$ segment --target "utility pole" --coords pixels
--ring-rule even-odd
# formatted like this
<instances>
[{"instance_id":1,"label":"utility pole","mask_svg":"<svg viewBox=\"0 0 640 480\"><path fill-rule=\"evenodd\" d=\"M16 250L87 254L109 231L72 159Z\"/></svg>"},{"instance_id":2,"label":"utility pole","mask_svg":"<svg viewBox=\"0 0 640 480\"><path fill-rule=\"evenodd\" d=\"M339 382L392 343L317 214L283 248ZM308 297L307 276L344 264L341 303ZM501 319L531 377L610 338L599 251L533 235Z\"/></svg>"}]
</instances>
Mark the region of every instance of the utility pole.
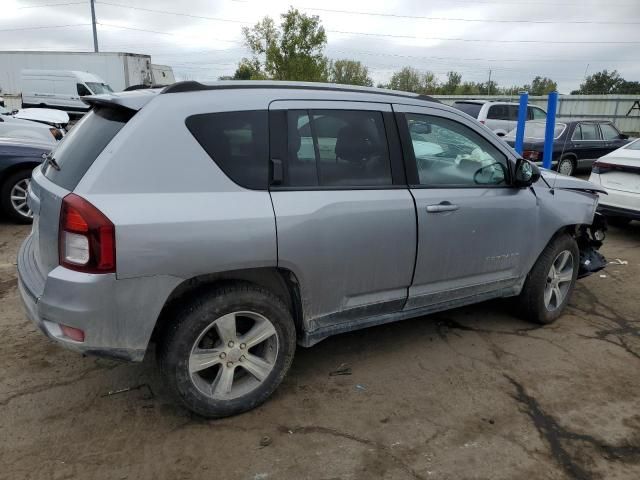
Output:
<instances>
[{"instance_id":1,"label":"utility pole","mask_svg":"<svg viewBox=\"0 0 640 480\"><path fill-rule=\"evenodd\" d=\"M491 95L491 75L492 71L490 70L489 69L489 74L487 88L487 94L490 95Z\"/></svg>"},{"instance_id":2,"label":"utility pole","mask_svg":"<svg viewBox=\"0 0 640 480\"><path fill-rule=\"evenodd\" d=\"M96 21L95 8L95 0L90 0L91 13L92 19L93 36L94 48L94 52L99 52L97 33Z\"/></svg>"}]
</instances>

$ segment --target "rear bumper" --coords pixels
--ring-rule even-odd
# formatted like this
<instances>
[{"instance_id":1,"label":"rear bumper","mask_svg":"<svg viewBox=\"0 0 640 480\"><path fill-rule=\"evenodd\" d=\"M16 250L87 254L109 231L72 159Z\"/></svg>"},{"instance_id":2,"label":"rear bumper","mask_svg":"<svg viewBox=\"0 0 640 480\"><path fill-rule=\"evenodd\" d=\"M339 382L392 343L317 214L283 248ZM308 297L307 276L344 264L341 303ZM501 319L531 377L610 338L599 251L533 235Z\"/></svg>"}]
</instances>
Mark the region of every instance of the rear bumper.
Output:
<instances>
[{"instance_id":1,"label":"rear bumper","mask_svg":"<svg viewBox=\"0 0 640 480\"><path fill-rule=\"evenodd\" d=\"M45 277L41 276L36 263L30 235L25 241L19 252L17 265L18 269L19 289L27 315L45 335L66 348L82 353L132 361L142 361L157 319L171 291L182 281L174 277L158 276L118 280L114 274L87 274L56 267ZM60 324L83 330L85 337L84 343L74 341L63 335Z\"/></svg>"}]
</instances>

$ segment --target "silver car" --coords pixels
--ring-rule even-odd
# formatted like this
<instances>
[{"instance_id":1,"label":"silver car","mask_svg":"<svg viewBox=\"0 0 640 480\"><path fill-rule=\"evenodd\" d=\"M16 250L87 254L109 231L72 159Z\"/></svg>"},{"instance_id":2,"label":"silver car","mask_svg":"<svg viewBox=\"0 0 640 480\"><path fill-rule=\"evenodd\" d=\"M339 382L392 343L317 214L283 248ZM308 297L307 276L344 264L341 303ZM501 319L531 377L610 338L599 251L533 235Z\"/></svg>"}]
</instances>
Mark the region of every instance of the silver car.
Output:
<instances>
[{"instance_id":1,"label":"silver car","mask_svg":"<svg viewBox=\"0 0 640 480\"><path fill-rule=\"evenodd\" d=\"M29 317L51 340L79 352L141 362L152 341L168 385L185 406L203 416L221 417L252 409L267 399L282 381L292 362L296 346L308 347L332 335L496 298L518 296L520 314L536 323L550 323L562 314L578 278L604 267L604 259L597 251L605 234L595 214L600 186L541 170L523 159L485 127L459 111L427 97L387 90L317 84L265 82L182 82L163 89L84 97L93 108L33 173L29 199L35 222L18 255L19 289Z\"/></svg>"}]
</instances>

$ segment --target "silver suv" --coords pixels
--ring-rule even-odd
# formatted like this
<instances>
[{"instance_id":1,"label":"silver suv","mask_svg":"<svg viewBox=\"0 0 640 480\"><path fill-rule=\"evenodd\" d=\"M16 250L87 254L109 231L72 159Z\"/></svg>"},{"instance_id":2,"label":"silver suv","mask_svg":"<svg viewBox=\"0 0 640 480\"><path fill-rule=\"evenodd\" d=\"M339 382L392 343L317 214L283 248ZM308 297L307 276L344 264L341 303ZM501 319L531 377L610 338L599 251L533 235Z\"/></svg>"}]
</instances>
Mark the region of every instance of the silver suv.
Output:
<instances>
[{"instance_id":1,"label":"silver suv","mask_svg":"<svg viewBox=\"0 0 640 480\"><path fill-rule=\"evenodd\" d=\"M518 296L520 315L538 323L551 323L563 312L577 279L603 267L605 259L596 251L605 235L594 215L600 186L551 172L542 174L483 126L457 110L426 97L385 90L315 84L264 82L183 83L168 88L84 97L92 108L34 173L28 198L34 214L33 230L21 247L18 260L19 288L28 315L46 335L63 346L83 353L141 361L152 339L168 386L186 407L204 416L221 417L251 409L267 399L286 376L297 345L308 347L332 335L500 297Z\"/></svg>"},{"instance_id":2,"label":"silver suv","mask_svg":"<svg viewBox=\"0 0 640 480\"><path fill-rule=\"evenodd\" d=\"M497 136L504 136L517 127L519 104L510 102L479 100L462 100L453 102L453 107L463 111L491 129ZM547 116L546 111L539 107L534 105L528 105L527 110L527 120L545 120Z\"/></svg>"}]
</instances>

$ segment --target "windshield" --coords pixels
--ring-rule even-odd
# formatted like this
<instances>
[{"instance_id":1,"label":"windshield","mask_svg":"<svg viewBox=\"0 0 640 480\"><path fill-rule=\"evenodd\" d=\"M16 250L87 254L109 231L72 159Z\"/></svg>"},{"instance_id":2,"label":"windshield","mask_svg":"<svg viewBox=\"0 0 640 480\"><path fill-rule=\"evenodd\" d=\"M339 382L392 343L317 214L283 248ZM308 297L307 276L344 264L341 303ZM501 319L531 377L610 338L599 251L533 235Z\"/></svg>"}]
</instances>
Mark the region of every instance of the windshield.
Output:
<instances>
[{"instance_id":1,"label":"windshield","mask_svg":"<svg viewBox=\"0 0 640 480\"><path fill-rule=\"evenodd\" d=\"M545 136L545 131L546 127L545 123L539 122L525 122L525 132L524 137L527 139L544 140ZM554 130L554 139L558 139L566 128L566 124L562 123L556 123ZM505 136L505 139L511 140L515 139L516 129L514 129Z\"/></svg>"},{"instance_id":2,"label":"windshield","mask_svg":"<svg viewBox=\"0 0 640 480\"><path fill-rule=\"evenodd\" d=\"M453 107L477 119L481 109L482 104L467 102L454 102Z\"/></svg>"},{"instance_id":3,"label":"windshield","mask_svg":"<svg viewBox=\"0 0 640 480\"><path fill-rule=\"evenodd\" d=\"M86 84L93 93L96 94L111 93L113 92L112 88L108 85L104 83L90 82L86 82Z\"/></svg>"}]
</instances>

